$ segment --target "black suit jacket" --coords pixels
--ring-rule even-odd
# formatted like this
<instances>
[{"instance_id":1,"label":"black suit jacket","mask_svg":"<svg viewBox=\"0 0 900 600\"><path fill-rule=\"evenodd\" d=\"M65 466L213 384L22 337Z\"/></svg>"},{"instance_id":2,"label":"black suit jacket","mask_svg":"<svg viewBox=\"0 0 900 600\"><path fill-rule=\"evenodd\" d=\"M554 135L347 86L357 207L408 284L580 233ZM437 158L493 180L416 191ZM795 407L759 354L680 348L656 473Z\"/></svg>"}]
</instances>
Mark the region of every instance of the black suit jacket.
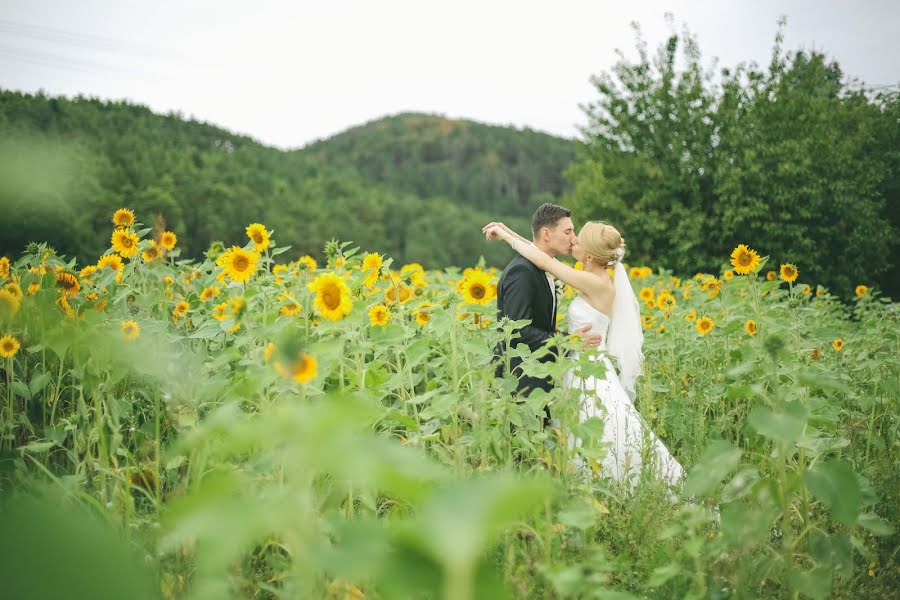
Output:
<instances>
[{"instance_id":1,"label":"black suit jacket","mask_svg":"<svg viewBox=\"0 0 900 600\"><path fill-rule=\"evenodd\" d=\"M545 272L523 257L517 255L505 268L499 280L497 293L498 321L504 317L514 320L529 319L531 323L521 328L511 342L513 347L524 342L533 352L542 347L555 332L556 314L554 308L554 300L555 290L551 291ZM526 395L533 389L539 388L549 392L553 386L551 378L535 378L523 374L521 368L521 359L513 357L510 363L511 371L520 379L516 392ZM499 377L503 376L505 364L504 355L507 351L502 342L495 349L495 356L498 363L494 374ZM542 358L541 362L556 361L557 349L550 347L548 355Z\"/></svg>"}]
</instances>

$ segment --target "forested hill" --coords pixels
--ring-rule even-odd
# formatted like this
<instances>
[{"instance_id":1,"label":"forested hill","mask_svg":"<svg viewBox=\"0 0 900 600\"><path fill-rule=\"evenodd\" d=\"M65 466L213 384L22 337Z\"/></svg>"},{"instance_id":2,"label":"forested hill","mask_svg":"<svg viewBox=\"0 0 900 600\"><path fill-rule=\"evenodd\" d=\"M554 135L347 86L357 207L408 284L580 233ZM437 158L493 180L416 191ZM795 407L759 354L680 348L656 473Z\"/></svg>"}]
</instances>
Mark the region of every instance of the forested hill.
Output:
<instances>
[{"instance_id":1,"label":"forested hill","mask_svg":"<svg viewBox=\"0 0 900 600\"><path fill-rule=\"evenodd\" d=\"M527 214L548 195L558 197L564 192L565 183L561 172L575 159L575 142L527 129L523 130L415 113L406 113L373 121L304 148L300 153L334 164L352 165L364 179L384 183L391 188L424 197L441 196L472 207L517 214Z\"/></svg>"},{"instance_id":2,"label":"forested hill","mask_svg":"<svg viewBox=\"0 0 900 600\"><path fill-rule=\"evenodd\" d=\"M178 114L158 115L141 105L84 98L68 99L0 90L0 233L0 254L16 258L30 241L48 241L62 253L78 256L81 262L92 261L109 246L110 215L117 207L128 206L148 225L164 225L177 233L184 255L197 257L215 240L243 245L245 225L259 221L274 229L276 242L294 246L288 257L304 253L321 256L324 243L334 237L387 253L400 261L417 261L429 266L468 265L483 255L496 264L509 256L505 247L485 244L479 228L488 219L502 218L525 230L528 217L538 202L555 199L563 190L562 173L574 156L576 142L539 133L420 114L405 114L374 121L299 150L282 151L212 125L182 118Z\"/></svg>"}]
</instances>

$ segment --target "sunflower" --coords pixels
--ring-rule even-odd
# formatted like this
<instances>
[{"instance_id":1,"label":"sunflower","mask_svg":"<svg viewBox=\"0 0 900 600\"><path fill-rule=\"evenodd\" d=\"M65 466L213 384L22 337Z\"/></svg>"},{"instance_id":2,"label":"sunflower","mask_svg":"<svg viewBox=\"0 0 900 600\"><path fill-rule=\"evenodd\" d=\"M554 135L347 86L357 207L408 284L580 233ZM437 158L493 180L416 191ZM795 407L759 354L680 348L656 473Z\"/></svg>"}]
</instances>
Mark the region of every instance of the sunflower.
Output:
<instances>
[{"instance_id":1,"label":"sunflower","mask_svg":"<svg viewBox=\"0 0 900 600\"><path fill-rule=\"evenodd\" d=\"M5 289L14 295L17 299L21 301L23 297L23 293L18 283L14 282L10 282L2 289Z\"/></svg>"},{"instance_id":2,"label":"sunflower","mask_svg":"<svg viewBox=\"0 0 900 600\"><path fill-rule=\"evenodd\" d=\"M368 311L369 318L371 325L376 326L383 327L387 325L391 318L391 312L384 306L379 304L371 307Z\"/></svg>"},{"instance_id":3,"label":"sunflower","mask_svg":"<svg viewBox=\"0 0 900 600\"><path fill-rule=\"evenodd\" d=\"M695 321L697 318L697 314L696 309L692 309L687 315L685 315L684 319L689 322Z\"/></svg>"},{"instance_id":4,"label":"sunflower","mask_svg":"<svg viewBox=\"0 0 900 600\"><path fill-rule=\"evenodd\" d=\"M809 295L812 293L812 289L810 285L806 284L800 292L804 295Z\"/></svg>"},{"instance_id":5,"label":"sunflower","mask_svg":"<svg viewBox=\"0 0 900 600\"><path fill-rule=\"evenodd\" d=\"M650 277L653 273L653 269L650 267L642 267L640 268L641 272L641 277Z\"/></svg>"},{"instance_id":6,"label":"sunflower","mask_svg":"<svg viewBox=\"0 0 900 600\"><path fill-rule=\"evenodd\" d=\"M246 302L242 296L236 296L230 300L228 307L229 312L236 318L240 318L244 314L246 307Z\"/></svg>"},{"instance_id":7,"label":"sunflower","mask_svg":"<svg viewBox=\"0 0 900 600\"><path fill-rule=\"evenodd\" d=\"M138 237L128 229L121 228L113 231L111 241L113 250L117 252L123 257L130 258L138 253Z\"/></svg>"},{"instance_id":8,"label":"sunflower","mask_svg":"<svg viewBox=\"0 0 900 600\"><path fill-rule=\"evenodd\" d=\"M433 306L433 304L429 302L423 302L416 307L413 311L413 314L418 325L423 326L429 322L430 318L430 310Z\"/></svg>"},{"instance_id":9,"label":"sunflower","mask_svg":"<svg viewBox=\"0 0 900 600\"><path fill-rule=\"evenodd\" d=\"M276 284L280 285L284 285L284 280L283 275L287 274L288 270L288 266L283 264L277 264L272 268L272 273L275 277Z\"/></svg>"},{"instance_id":10,"label":"sunflower","mask_svg":"<svg viewBox=\"0 0 900 600\"><path fill-rule=\"evenodd\" d=\"M136 339L140 336L140 327L137 322L133 320L121 322L121 336L127 341L132 341Z\"/></svg>"},{"instance_id":11,"label":"sunflower","mask_svg":"<svg viewBox=\"0 0 900 600\"><path fill-rule=\"evenodd\" d=\"M91 284L94 282L89 278L96 272L98 267L95 265L88 265L83 268L79 273L79 277L82 281L83 284Z\"/></svg>"},{"instance_id":12,"label":"sunflower","mask_svg":"<svg viewBox=\"0 0 900 600\"><path fill-rule=\"evenodd\" d=\"M714 322L711 318L706 316L701 316L697 321L695 325L696 329L701 335L705 335L709 333L715 326Z\"/></svg>"},{"instance_id":13,"label":"sunflower","mask_svg":"<svg viewBox=\"0 0 900 600\"><path fill-rule=\"evenodd\" d=\"M0 260L0 280L4 280L8 278L10 273L10 262L7 257L3 256Z\"/></svg>"},{"instance_id":14,"label":"sunflower","mask_svg":"<svg viewBox=\"0 0 900 600\"><path fill-rule=\"evenodd\" d=\"M753 273L760 263L760 258L757 252L744 244L739 244L732 252L730 261L736 273L742 275Z\"/></svg>"},{"instance_id":15,"label":"sunflower","mask_svg":"<svg viewBox=\"0 0 900 600\"><path fill-rule=\"evenodd\" d=\"M299 258L296 263L299 270L304 271L311 273L317 271L317 263L315 259L308 255L304 255Z\"/></svg>"},{"instance_id":16,"label":"sunflower","mask_svg":"<svg viewBox=\"0 0 900 600\"><path fill-rule=\"evenodd\" d=\"M771 270L766 272L766 280L769 281L773 281L776 279L777 275L775 271Z\"/></svg>"},{"instance_id":17,"label":"sunflower","mask_svg":"<svg viewBox=\"0 0 900 600\"><path fill-rule=\"evenodd\" d=\"M389 284L385 291L385 298L388 303L393 303L397 301L398 290L399 292L399 299L400 303L405 303L412 298L412 293L409 287L402 283L398 283L396 286L393 284Z\"/></svg>"},{"instance_id":18,"label":"sunflower","mask_svg":"<svg viewBox=\"0 0 900 600\"><path fill-rule=\"evenodd\" d=\"M428 286L427 279L426 281L424 271L415 271L410 274L410 282L414 287L419 288L423 288Z\"/></svg>"},{"instance_id":19,"label":"sunflower","mask_svg":"<svg viewBox=\"0 0 900 600\"><path fill-rule=\"evenodd\" d=\"M0 338L0 357L7 358L12 358L21 347L19 341L14 337L10 335L7 335Z\"/></svg>"},{"instance_id":20,"label":"sunflower","mask_svg":"<svg viewBox=\"0 0 900 600\"><path fill-rule=\"evenodd\" d=\"M496 295L496 287L491 284L490 276L482 271L472 271L469 275L465 277L462 283L462 293L465 304L476 304L485 305L493 301Z\"/></svg>"},{"instance_id":21,"label":"sunflower","mask_svg":"<svg viewBox=\"0 0 900 600\"><path fill-rule=\"evenodd\" d=\"M758 330L756 322L751 319L747 320L744 326L746 333L754 337Z\"/></svg>"},{"instance_id":22,"label":"sunflower","mask_svg":"<svg viewBox=\"0 0 900 600\"><path fill-rule=\"evenodd\" d=\"M258 223L254 223L246 227L245 231L249 239L253 242L255 251L257 252L261 252L267 249L270 244L270 239L268 231L264 225Z\"/></svg>"},{"instance_id":23,"label":"sunflower","mask_svg":"<svg viewBox=\"0 0 900 600\"><path fill-rule=\"evenodd\" d=\"M177 242L177 235L170 231L166 231L161 234L158 244L163 248L167 250L173 250Z\"/></svg>"},{"instance_id":24,"label":"sunflower","mask_svg":"<svg viewBox=\"0 0 900 600\"><path fill-rule=\"evenodd\" d=\"M122 208L115 211L112 220L113 224L117 227L129 227L135 222L135 215L130 209Z\"/></svg>"},{"instance_id":25,"label":"sunflower","mask_svg":"<svg viewBox=\"0 0 900 600\"><path fill-rule=\"evenodd\" d=\"M309 289L316 293L314 307L317 312L327 319L334 321L340 320L351 312L352 305L350 290L342 276L326 273L317 277L308 284Z\"/></svg>"},{"instance_id":26,"label":"sunflower","mask_svg":"<svg viewBox=\"0 0 900 600\"><path fill-rule=\"evenodd\" d=\"M209 286L204 288L199 296L201 301L206 301L218 296L221 292L221 289L217 286Z\"/></svg>"},{"instance_id":27,"label":"sunflower","mask_svg":"<svg viewBox=\"0 0 900 600\"><path fill-rule=\"evenodd\" d=\"M424 273L424 269L421 264L417 263L404 264L400 271L401 275L405 275L414 273L418 272L420 273Z\"/></svg>"},{"instance_id":28,"label":"sunflower","mask_svg":"<svg viewBox=\"0 0 900 600\"><path fill-rule=\"evenodd\" d=\"M29 295L35 295L40 291L41 287L40 283L36 282L29 284L27 291Z\"/></svg>"},{"instance_id":29,"label":"sunflower","mask_svg":"<svg viewBox=\"0 0 900 600\"><path fill-rule=\"evenodd\" d=\"M654 302L655 295L653 288L649 287L643 287L639 293L639 297L645 302Z\"/></svg>"},{"instance_id":30,"label":"sunflower","mask_svg":"<svg viewBox=\"0 0 900 600\"><path fill-rule=\"evenodd\" d=\"M659 309L667 313L674 309L676 305L676 300L672 294L667 291L662 291L657 298L656 303Z\"/></svg>"},{"instance_id":31,"label":"sunflower","mask_svg":"<svg viewBox=\"0 0 900 600\"><path fill-rule=\"evenodd\" d=\"M98 270L108 269L120 273L124 266L122 259L118 254L109 254L101 257L96 266Z\"/></svg>"},{"instance_id":32,"label":"sunflower","mask_svg":"<svg viewBox=\"0 0 900 600\"><path fill-rule=\"evenodd\" d=\"M60 295L57 299L55 303L66 315L67 317L71 317L74 315L74 311L65 295Z\"/></svg>"},{"instance_id":33,"label":"sunflower","mask_svg":"<svg viewBox=\"0 0 900 600\"><path fill-rule=\"evenodd\" d=\"M840 352L841 352L844 346L844 341L840 338L833 340L832 345L835 351Z\"/></svg>"},{"instance_id":34,"label":"sunflower","mask_svg":"<svg viewBox=\"0 0 900 600\"><path fill-rule=\"evenodd\" d=\"M61 271L56 274L56 288L65 296L71 297L77 294L81 290L81 285L77 277L72 273L65 271Z\"/></svg>"},{"instance_id":35,"label":"sunflower","mask_svg":"<svg viewBox=\"0 0 900 600\"><path fill-rule=\"evenodd\" d=\"M214 307L212 311L212 315L216 320L222 321L227 318L227 310L228 302L222 302Z\"/></svg>"},{"instance_id":36,"label":"sunflower","mask_svg":"<svg viewBox=\"0 0 900 600\"><path fill-rule=\"evenodd\" d=\"M638 279L642 277L643 270L639 267L631 267L629 270L629 279Z\"/></svg>"},{"instance_id":37,"label":"sunflower","mask_svg":"<svg viewBox=\"0 0 900 600\"><path fill-rule=\"evenodd\" d=\"M701 285L701 291L708 291L708 298L713 298L717 297L720 291L721 286L721 282L717 277L710 276L705 279Z\"/></svg>"},{"instance_id":38,"label":"sunflower","mask_svg":"<svg viewBox=\"0 0 900 600\"><path fill-rule=\"evenodd\" d=\"M142 259L146 262L151 262L155 260L160 257L160 248L158 244L155 240L150 240L150 246L145 250L141 254Z\"/></svg>"},{"instance_id":39,"label":"sunflower","mask_svg":"<svg viewBox=\"0 0 900 600\"><path fill-rule=\"evenodd\" d=\"M860 285L856 286L855 291L855 295L860 298L864 297L868 294L869 290L869 288L865 285Z\"/></svg>"},{"instance_id":40,"label":"sunflower","mask_svg":"<svg viewBox=\"0 0 900 600\"><path fill-rule=\"evenodd\" d=\"M274 364L276 369L284 378L291 379L298 383L307 383L313 380L317 373L317 361L315 357L305 353L301 353L296 359L287 365L279 361Z\"/></svg>"},{"instance_id":41,"label":"sunflower","mask_svg":"<svg viewBox=\"0 0 900 600\"><path fill-rule=\"evenodd\" d=\"M654 327L656 323L655 318L651 315L645 315L641 317L641 321L644 329L650 329Z\"/></svg>"},{"instance_id":42,"label":"sunflower","mask_svg":"<svg viewBox=\"0 0 900 600\"><path fill-rule=\"evenodd\" d=\"M383 262L383 258L380 254L376 252L377 253L367 253L363 260L362 268L366 270L375 270L377 271L381 269ZM404 269L410 266L411 265L405 265Z\"/></svg>"},{"instance_id":43,"label":"sunflower","mask_svg":"<svg viewBox=\"0 0 900 600\"><path fill-rule=\"evenodd\" d=\"M280 308L280 314L286 316L296 316L302 312L302 306L295 302L291 302L286 304Z\"/></svg>"},{"instance_id":44,"label":"sunflower","mask_svg":"<svg viewBox=\"0 0 900 600\"><path fill-rule=\"evenodd\" d=\"M173 310L173 322L177 322L179 318L186 316L188 311L190 307L189 303L185 301L178 302Z\"/></svg>"},{"instance_id":45,"label":"sunflower","mask_svg":"<svg viewBox=\"0 0 900 600\"><path fill-rule=\"evenodd\" d=\"M791 283L797 280L798 275L798 271L796 266L790 263L782 264L780 268L780 276L783 281Z\"/></svg>"},{"instance_id":46,"label":"sunflower","mask_svg":"<svg viewBox=\"0 0 900 600\"><path fill-rule=\"evenodd\" d=\"M727 269L723 274L723 279L726 280L731 280L733 279L735 275L735 271L731 269Z\"/></svg>"},{"instance_id":47,"label":"sunflower","mask_svg":"<svg viewBox=\"0 0 900 600\"><path fill-rule=\"evenodd\" d=\"M236 246L232 246L232 248L226 251L217 259L217 263L223 270L227 277L236 282L246 282L256 273L259 254L245 250Z\"/></svg>"}]
</instances>

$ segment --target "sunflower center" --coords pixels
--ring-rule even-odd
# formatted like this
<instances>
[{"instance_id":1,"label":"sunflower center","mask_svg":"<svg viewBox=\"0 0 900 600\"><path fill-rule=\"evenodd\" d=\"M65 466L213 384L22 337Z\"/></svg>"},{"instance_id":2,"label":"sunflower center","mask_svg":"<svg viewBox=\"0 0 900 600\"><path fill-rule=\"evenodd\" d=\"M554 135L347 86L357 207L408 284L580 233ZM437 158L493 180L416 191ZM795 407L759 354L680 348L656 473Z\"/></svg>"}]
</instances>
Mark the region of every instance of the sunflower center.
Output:
<instances>
[{"instance_id":1,"label":"sunflower center","mask_svg":"<svg viewBox=\"0 0 900 600\"><path fill-rule=\"evenodd\" d=\"M248 268L249 264L249 260L244 256L237 256L233 262L233 266L236 271L243 272Z\"/></svg>"},{"instance_id":2,"label":"sunflower center","mask_svg":"<svg viewBox=\"0 0 900 600\"><path fill-rule=\"evenodd\" d=\"M481 284L475 284L470 289L470 293L473 298L477 299L481 299L485 296L486 290Z\"/></svg>"},{"instance_id":3,"label":"sunflower center","mask_svg":"<svg viewBox=\"0 0 900 600\"><path fill-rule=\"evenodd\" d=\"M752 258L749 254L741 254L738 259L738 261L741 265L742 266L748 266L751 264Z\"/></svg>"},{"instance_id":4,"label":"sunflower center","mask_svg":"<svg viewBox=\"0 0 900 600\"><path fill-rule=\"evenodd\" d=\"M322 291L322 301L329 310L335 310L340 305L341 297L340 291L335 284L328 284Z\"/></svg>"},{"instance_id":5,"label":"sunflower center","mask_svg":"<svg viewBox=\"0 0 900 600\"><path fill-rule=\"evenodd\" d=\"M128 237L124 237L122 240L122 245L127 248L131 248L133 245L133 241Z\"/></svg>"},{"instance_id":6,"label":"sunflower center","mask_svg":"<svg viewBox=\"0 0 900 600\"><path fill-rule=\"evenodd\" d=\"M263 243L263 239L262 235L258 232L255 232L253 236L253 240L255 244L260 245Z\"/></svg>"}]
</instances>

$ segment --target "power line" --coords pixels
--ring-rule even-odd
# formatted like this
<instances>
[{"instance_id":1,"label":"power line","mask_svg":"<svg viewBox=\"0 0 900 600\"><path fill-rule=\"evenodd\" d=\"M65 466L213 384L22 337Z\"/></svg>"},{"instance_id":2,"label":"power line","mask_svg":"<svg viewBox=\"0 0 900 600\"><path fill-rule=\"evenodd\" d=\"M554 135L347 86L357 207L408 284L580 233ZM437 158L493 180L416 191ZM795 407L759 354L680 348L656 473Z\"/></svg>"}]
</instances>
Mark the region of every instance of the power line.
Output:
<instances>
[{"instance_id":1,"label":"power line","mask_svg":"<svg viewBox=\"0 0 900 600\"><path fill-rule=\"evenodd\" d=\"M101 70L122 73L144 72L138 70L119 67L112 65L84 59L74 59L52 53L17 47L0 45L0 55L16 60L49 67L87 72Z\"/></svg>"},{"instance_id":2,"label":"power line","mask_svg":"<svg viewBox=\"0 0 900 600\"><path fill-rule=\"evenodd\" d=\"M101 36L42 26L21 23L0 19L0 32L44 42L81 48L90 50L113 51L117 53L128 54L135 56L145 56L158 55L159 53L153 49L129 42Z\"/></svg>"}]
</instances>

